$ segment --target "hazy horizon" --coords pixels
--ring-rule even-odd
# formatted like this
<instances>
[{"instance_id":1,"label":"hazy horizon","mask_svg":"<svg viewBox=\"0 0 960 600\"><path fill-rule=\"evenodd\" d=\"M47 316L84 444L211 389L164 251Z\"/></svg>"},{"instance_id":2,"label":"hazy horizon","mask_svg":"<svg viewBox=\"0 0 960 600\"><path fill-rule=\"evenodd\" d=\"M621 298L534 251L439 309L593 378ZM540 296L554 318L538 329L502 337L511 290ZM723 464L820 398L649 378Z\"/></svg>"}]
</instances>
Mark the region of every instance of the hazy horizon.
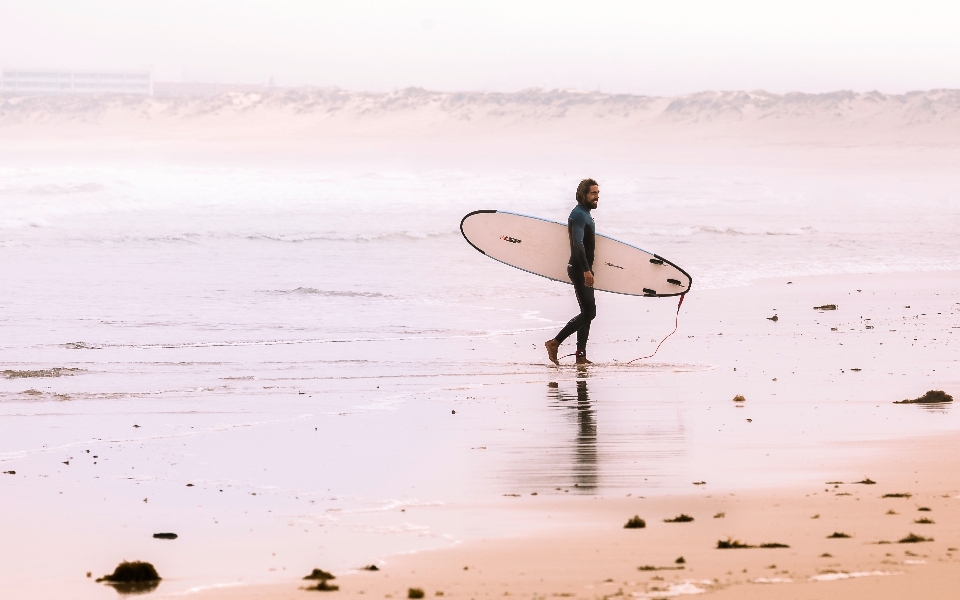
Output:
<instances>
[{"instance_id":1,"label":"hazy horizon","mask_svg":"<svg viewBox=\"0 0 960 600\"><path fill-rule=\"evenodd\" d=\"M769 4L744 0L720 4L705 2L656 3L500 2L468 5L419 0L399 3L364 1L346 4L207 0L174 0L163 5L97 0L76 4L60 0L43 0L26 5L0 0L0 66L7 68L105 69L149 69L160 82L189 82L331 87L357 91L384 92L413 87L442 91L513 92L530 88L565 89L671 97L708 90L762 90L777 94L792 92L821 93L843 90L897 94L918 90L960 88L960 39L953 32L960 8L931 1L874 4L865 2Z\"/></svg>"}]
</instances>

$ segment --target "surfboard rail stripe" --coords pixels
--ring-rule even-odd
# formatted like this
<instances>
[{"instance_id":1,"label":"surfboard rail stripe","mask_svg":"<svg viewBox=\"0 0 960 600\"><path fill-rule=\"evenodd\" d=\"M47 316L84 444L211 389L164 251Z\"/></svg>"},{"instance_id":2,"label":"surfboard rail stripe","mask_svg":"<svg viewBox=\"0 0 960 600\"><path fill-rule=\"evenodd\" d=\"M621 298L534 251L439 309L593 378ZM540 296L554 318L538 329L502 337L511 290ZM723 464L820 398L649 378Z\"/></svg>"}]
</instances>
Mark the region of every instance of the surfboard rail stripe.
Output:
<instances>
[{"instance_id":1,"label":"surfboard rail stripe","mask_svg":"<svg viewBox=\"0 0 960 600\"><path fill-rule=\"evenodd\" d=\"M497 213L497 210L477 210L469 213L463 217L460 224L460 228L461 234L466 241L474 248L482 254L487 255L484 251L471 242L464 232L463 227L464 222L470 217L477 214L490 213Z\"/></svg>"},{"instance_id":2,"label":"surfboard rail stripe","mask_svg":"<svg viewBox=\"0 0 960 600\"><path fill-rule=\"evenodd\" d=\"M551 280L570 285L570 281L549 276L506 262L488 254L469 239L464 230L464 222L473 215L482 214L503 214L532 219L543 222L567 227L566 224L536 216L513 212L488 209L483 209L470 212L461 219L460 227L461 235L472 247L482 254L510 267ZM639 251L651 256L650 263L661 265L669 265L684 275L690 283L685 290L671 293L659 293L649 288L643 289L643 294L638 294L613 290L600 290L612 293L649 297L670 297L682 295L688 292L692 289L693 278L688 272L669 260L639 247L610 236L597 233L598 236ZM683 285L679 281L674 284L676 280L668 279L668 283L676 285ZM616 268L623 268L613 264L605 263L609 266ZM520 244L520 240L508 239L512 242Z\"/></svg>"}]
</instances>

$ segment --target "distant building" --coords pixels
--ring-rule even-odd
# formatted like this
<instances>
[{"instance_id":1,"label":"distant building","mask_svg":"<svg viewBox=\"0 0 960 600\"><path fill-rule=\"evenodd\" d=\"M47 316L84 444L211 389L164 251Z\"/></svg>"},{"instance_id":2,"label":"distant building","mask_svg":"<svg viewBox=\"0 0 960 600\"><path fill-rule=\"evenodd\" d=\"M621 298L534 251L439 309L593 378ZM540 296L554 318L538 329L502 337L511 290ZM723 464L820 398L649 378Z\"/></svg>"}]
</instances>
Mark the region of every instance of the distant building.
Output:
<instances>
[{"instance_id":1,"label":"distant building","mask_svg":"<svg viewBox=\"0 0 960 600\"><path fill-rule=\"evenodd\" d=\"M153 95L153 84L150 71L82 71L27 69L4 69L0 85L0 92L7 94L41 95L58 94L90 94L105 93Z\"/></svg>"}]
</instances>

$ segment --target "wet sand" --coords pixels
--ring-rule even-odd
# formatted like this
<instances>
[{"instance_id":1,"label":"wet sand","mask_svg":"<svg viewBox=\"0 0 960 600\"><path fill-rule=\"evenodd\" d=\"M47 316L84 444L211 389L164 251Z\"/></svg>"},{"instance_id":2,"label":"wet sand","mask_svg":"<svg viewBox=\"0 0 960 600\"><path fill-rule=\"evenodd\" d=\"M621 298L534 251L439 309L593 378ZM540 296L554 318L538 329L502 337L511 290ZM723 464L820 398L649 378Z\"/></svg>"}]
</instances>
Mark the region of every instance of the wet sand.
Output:
<instances>
[{"instance_id":1,"label":"wet sand","mask_svg":"<svg viewBox=\"0 0 960 600\"><path fill-rule=\"evenodd\" d=\"M762 448L780 453L779 468L767 469L747 449L757 440L740 428L742 455L716 443L719 461L698 457L707 485L695 486L690 472L688 493L647 496L605 493L572 499L526 491L516 499L533 523L552 523L535 534L467 542L452 549L385 558L378 573L348 570L337 579L342 595L403 598L410 586L446 596L601 597L624 595L653 598L703 592L719 598L840 598L864 595L877 598L952 597L952 585L960 571L953 558L960 543L960 482L956 477L960 435L934 432L899 440L896 426L870 432L857 420L891 420L909 428L911 419L946 415L952 408L889 404L925 387L950 388L956 384L955 360L948 346L955 317L957 275L835 277L761 283L753 287L705 293L725 318L685 304L683 338L663 351L667 356L699 350L719 363L701 376L715 378L698 386L709 393L718 388L741 391L749 400L739 409L723 396L710 408L736 413L744 426L771 427L784 433L784 425L758 417L756 402L776 404L775 412L789 413L788 404L803 401L811 412L828 397L858 406L840 418L838 437L826 442L831 425L810 417L811 436L821 441L818 448L797 439L762 440ZM200 597L267 598L303 597L296 581L285 585L202 593ZM716 549L717 542L729 538L749 544L784 543L790 548ZM837 298L839 311L812 311L817 298ZM647 521L647 528L629 531L622 526L635 513ZM758 305L768 304L780 316L776 323L766 321ZM738 343L752 344L722 358L713 353ZM897 543L911 533L936 540L922 543ZM769 486L785 469L794 479L782 486ZM682 513L695 517L691 523L663 523ZM886 494L906 494L910 498L882 498ZM837 531L851 538L827 539ZM921 288L914 292L902 291L909 284ZM643 565L664 570L639 571ZM926 516L933 524L915 523ZM870 478L875 484L852 483ZM684 570L675 569L682 555Z\"/></svg>"},{"instance_id":2,"label":"wet sand","mask_svg":"<svg viewBox=\"0 0 960 600\"><path fill-rule=\"evenodd\" d=\"M451 549L391 557L379 562L380 572L351 569L337 574L338 597L406 598L408 588L422 588L428 596L467 598L513 596L529 598L567 597L594 598L622 596L657 598L703 593L715 598L953 598L960 569L960 484L955 475L960 464L960 435L950 434L884 443L878 460L859 464L864 478L850 477L854 469L837 470L844 480L830 479L831 483L733 493L708 493L647 498L606 496L572 499L526 495L516 500L533 520L548 520L554 527L533 536L470 541ZM197 598L281 599L310 597L300 582L199 591ZM732 539L754 546L778 542L790 548L717 549L718 541ZM624 523L635 514L647 521L644 529L624 529ZM912 533L931 540L917 543L898 543ZM693 516L693 522L664 523L680 514ZM830 538L837 533L848 534L850 538ZM876 484L859 484L866 476ZM924 517L934 523L917 524ZM895 494L911 497L883 497Z\"/></svg>"},{"instance_id":3,"label":"wet sand","mask_svg":"<svg viewBox=\"0 0 960 600\"><path fill-rule=\"evenodd\" d=\"M493 595L601 597L618 594L664 594L702 589L722 597L793 597L807 589L896 592L955 577L950 548L960 547L956 469L960 425L955 408L892 404L936 388L956 392L958 374L952 347L960 290L957 273L801 278L691 294L682 307L680 329L654 359L637 368L620 364L671 330L674 301L651 302L650 313L629 310L633 299L604 295L594 337L596 365L585 370L533 362L550 324L507 334L400 345L421 365L439 343L446 349L440 373L392 376L390 362L364 377L301 378L266 410L261 396L210 394L204 411L190 411L191 401L125 398L124 410L111 415L111 400L100 400L101 410L70 414L72 404L18 403L7 418L30 425L50 445L4 455L7 516L0 522L4 536L21 542L3 547L4 593L19 597L107 598L115 593L83 575L108 573L121 559L151 561L164 578L154 597L303 598L301 577L317 567L335 572L341 594L401 598L409 586L459 597ZM83 374L46 378L5 378L4 386L49 394L83 382ZM574 300L558 297L489 304L492 309L541 305L540 318L560 323ZM717 541L731 538L752 545L779 542L791 548L717 550ZM380 346L336 348L340 358L395 350L394 341ZM625 530L622 525L635 514L646 520L646 529ZM936 541L913 544L895 543L912 532ZM638 571L638 566L673 567L682 555L684 570ZM317 413L317 393L338 401ZM153 540L156 531L177 532L178 540ZM691 523L663 523L682 513L695 517ZM354 571L367 563L381 566L378 573ZM836 303L837 311L814 311L813 306ZM845 579L843 574L902 573ZM911 493L911 498L880 498L888 493ZM826 539L833 532L849 533L850 539ZM913 523L926 515L934 524Z\"/></svg>"}]
</instances>

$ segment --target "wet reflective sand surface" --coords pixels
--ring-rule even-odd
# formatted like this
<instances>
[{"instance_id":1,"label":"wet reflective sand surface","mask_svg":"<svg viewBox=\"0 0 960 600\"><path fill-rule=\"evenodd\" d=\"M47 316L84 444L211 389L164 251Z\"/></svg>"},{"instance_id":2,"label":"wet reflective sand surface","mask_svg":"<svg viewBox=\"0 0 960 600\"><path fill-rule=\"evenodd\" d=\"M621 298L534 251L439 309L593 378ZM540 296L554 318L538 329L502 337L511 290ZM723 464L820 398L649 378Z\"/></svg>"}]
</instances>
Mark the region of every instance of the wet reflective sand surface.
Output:
<instances>
[{"instance_id":1,"label":"wet reflective sand surface","mask_svg":"<svg viewBox=\"0 0 960 600\"><path fill-rule=\"evenodd\" d=\"M673 227L663 206L647 214L639 204L610 210L610 222L646 224L613 233L650 240L694 274L694 289L682 306L679 329L654 358L627 366L625 361L649 353L673 327L677 300L600 295L587 369L548 366L542 344L577 310L570 288L508 269L474 252L445 221L511 188L516 178L477 188L480 177L357 177L360 198L381 198L349 214L304 196L317 181L295 179L272 213L241 192L283 179L274 173L242 176L235 190L197 209L174 194L225 180L220 173L150 171L102 175L101 187L54 194L40 222L5 233L3 280L18 282L0 290L3 335L0 392L1 537L19 542L0 546L0 588L21 597L106 598L116 592L92 582L124 559L150 560L164 577L155 597L209 585L280 580L313 568L350 569L400 553L556 527L535 516L533 501L684 494L699 498L716 493L800 485L844 473L859 480L861 459L881 459L888 441L958 430L954 408L891 404L933 389L957 390L955 344L960 288L955 272L843 276L843 269L868 269L879 233L844 229L845 261L823 277L774 277L747 287L728 287L781 270L817 273L825 269L821 245L856 207L813 217L816 232L756 229L753 212L772 192L761 184L719 183L711 173L691 172L689 179L629 180L676 192L683 219L712 224L695 231ZM944 235L924 248L930 268L942 268L954 239ZM411 210L424 197L438 206L421 220ZM715 186L728 191L698 205L698 191ZM769 259L749 273L747 257L765 252ZM169 195L139 197L152 181ZM177 532L177 540L154 539L157 532ZM953 228L950 211L938 226ZM893 209L875 217L895 221ZM893 248L898 261L911 251ZM813 310L833 302L836 311Z\"/></svg>"}]
</instances>

